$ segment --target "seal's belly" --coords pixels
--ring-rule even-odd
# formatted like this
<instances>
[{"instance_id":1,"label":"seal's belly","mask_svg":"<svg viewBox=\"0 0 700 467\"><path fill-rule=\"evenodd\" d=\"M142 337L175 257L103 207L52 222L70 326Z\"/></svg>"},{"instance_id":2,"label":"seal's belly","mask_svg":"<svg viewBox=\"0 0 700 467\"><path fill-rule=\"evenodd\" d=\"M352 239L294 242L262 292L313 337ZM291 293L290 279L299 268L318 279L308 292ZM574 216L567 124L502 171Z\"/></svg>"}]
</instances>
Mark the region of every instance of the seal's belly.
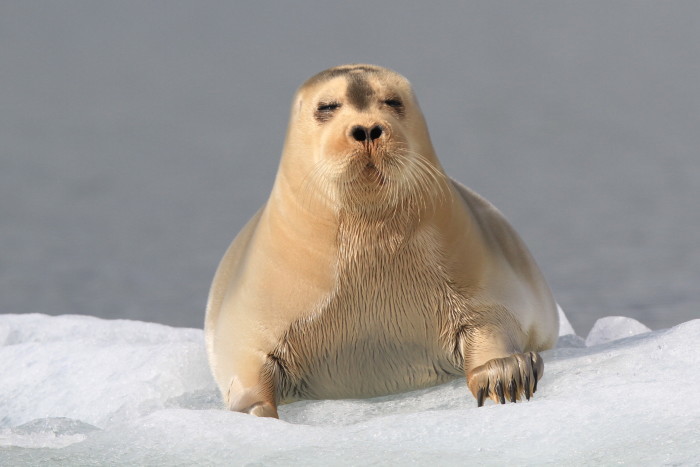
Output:
<instances>
[{"instance_id":1,"label":"seal's belly","mask_svg":"<svg viewBox=\"0 0 700 467\"><path fill-rule=\"evenodd\" d=\"M295 388L297 397L312 399L358 398L379 396L427 387L443 383L463 373L445 357L447 353L437 347L438 336L433 337L436 345L430 345L426 342L407 341L396 338L390 342L388 337L369 333L356 340L342 342L336 348L331 350L321 359L316 354L302 373L302 383Z\"/></svg>"},{"instance_id":2,"label":"seal's belly","mask_svg":"<svg viewBox=\"0 0 700 467\"><path fill-rule=\"evenodd\" d=\"M438 273L441 268L431 268L428 263L406 269L406 264L393 262L392 266L370 271L361 271L351 276L354 280L341 284L337 292L312 317L292 323L275 355L280 361L280 400L371 397L426 387L444 382L463 374L462 364L446 343L444 332L449 315L448 310L460 301L448 285L448 281Z\"/></svg>"}]
</instances>

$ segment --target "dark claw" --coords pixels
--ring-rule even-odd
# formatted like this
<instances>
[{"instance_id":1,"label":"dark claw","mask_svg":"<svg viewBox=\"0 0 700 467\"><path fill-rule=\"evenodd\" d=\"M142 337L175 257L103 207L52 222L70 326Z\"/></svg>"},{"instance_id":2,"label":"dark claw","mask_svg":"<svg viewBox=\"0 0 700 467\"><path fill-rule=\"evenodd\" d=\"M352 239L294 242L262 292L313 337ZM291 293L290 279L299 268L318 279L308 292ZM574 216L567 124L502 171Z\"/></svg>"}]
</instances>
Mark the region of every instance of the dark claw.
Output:
<instances>
[{"instance_id":1,"label":"dark claw","mask_svg":"<svg viewBox=\"0 0 700 467\"><path fill-rule=\"evenodd\" d=\"M516 384L514 379L511 379L511 381L509 385L510 399L511 403L515 403L517 402L516 395Z\"/></svg>"},{"instance_id":2,"label":"dark claw","mask_svg":"<svg viewBox=\"0 0 700 467\"><path fill-rule=\"evenodd\" d=\"M496 385L496 391L499 398L501 404L505 404L505 398L504 396L503 385L501 381L497 381L499 382Z\"/></svg>"},{"instance_id":3,"label":"dark claw","mask_svg":"<svg viewBox=\"0 0 700 467\"><path fill-rule=\"evenodd\" d=\"M529 401L531 397L530 386L530 378L528 375L525 380L525 395L527 400Z\"/></svg>"},{"instance_id":4,"label":"dark claw","mask_svg":"<svg viewBox=\"0 0 700 467\"><path fill-rule=\"evenodd\" d=\"M478 407L482 407L484 403L484 396L485 392L483 388L480 388L477 393L477 397Z\"/></svg>"}]
</instances>

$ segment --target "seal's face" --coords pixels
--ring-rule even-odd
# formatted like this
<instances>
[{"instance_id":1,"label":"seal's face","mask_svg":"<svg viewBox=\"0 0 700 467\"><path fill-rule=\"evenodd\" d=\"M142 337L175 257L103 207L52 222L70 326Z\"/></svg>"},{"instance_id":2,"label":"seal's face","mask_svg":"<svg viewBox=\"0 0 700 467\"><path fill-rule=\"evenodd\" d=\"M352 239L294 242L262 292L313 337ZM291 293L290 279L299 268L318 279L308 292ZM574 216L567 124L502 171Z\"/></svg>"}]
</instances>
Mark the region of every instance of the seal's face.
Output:
<instances>
[{"instance_id":1,"label":"seal's face","mask_svg":"<svg viewBox=\"0 0 700 467\"><path fill-rule=\"evenodd\" d=\"M305 166L305 182L314 185L311 189L321 189L334 204L344 208L380 206L395 208L397 204L406 202L407 198L415 197L417 189L427 189L442 172L437 168L423 119L408 81L401 76L387 69L366 65L348 65L329 69L314 76L301 87L295 100L294 123L290 130L289 141L304 160L296 162Z\"/></svg>"}]
</instances>

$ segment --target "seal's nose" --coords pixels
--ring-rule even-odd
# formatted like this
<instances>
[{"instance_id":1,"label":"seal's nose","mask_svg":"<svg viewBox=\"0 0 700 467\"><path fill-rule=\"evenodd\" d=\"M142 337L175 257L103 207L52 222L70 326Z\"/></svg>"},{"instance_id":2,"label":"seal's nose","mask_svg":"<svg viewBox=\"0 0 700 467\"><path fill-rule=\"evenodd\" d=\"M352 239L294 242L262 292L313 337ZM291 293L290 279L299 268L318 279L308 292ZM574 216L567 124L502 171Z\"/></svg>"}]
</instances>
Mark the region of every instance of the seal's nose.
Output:
<instances>
[{"instance_id":1,"label":"seal's nose","mask_svg":"<svg viewBox=\"0 0 700 467\"><path fill-rule=\"evenodd\" d=\"M383 129L380 125L376 125L370 128L358 125L351 128L351 134L352 138L359 142L373 141L381 137L383 133Z\"/></svg>"}]
</instances>

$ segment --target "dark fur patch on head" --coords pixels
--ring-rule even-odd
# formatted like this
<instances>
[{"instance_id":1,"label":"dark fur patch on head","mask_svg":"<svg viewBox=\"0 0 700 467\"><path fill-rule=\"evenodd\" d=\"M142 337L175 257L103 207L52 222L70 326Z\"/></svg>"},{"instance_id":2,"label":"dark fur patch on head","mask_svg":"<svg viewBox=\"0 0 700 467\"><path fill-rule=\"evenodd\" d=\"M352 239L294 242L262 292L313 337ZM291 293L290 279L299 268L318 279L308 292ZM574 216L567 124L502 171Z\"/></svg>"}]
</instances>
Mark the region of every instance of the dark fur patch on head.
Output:
<instances>
[{"instance_id":1,"label":"dark fur patch on head","mask_svg":"<svg viewBox=\"0 0 700 467\"><path fill-rule=\"evenodd\" d=\"M374 94L373 90L363 73L357 73L353 72L346 76L348 83L346 94L349 103L359 110L363 110L368 107Z\"/></svg>"}]
</instances>

